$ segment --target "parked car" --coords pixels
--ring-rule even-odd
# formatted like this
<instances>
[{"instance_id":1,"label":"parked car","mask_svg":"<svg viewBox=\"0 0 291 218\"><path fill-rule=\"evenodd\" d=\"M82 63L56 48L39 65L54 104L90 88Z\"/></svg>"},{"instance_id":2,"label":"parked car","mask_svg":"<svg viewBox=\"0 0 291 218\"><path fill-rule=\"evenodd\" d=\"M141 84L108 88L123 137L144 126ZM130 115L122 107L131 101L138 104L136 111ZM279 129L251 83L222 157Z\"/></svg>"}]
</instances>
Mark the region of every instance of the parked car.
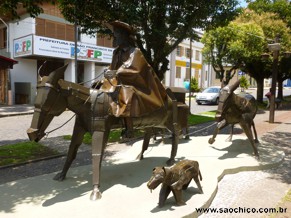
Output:
<instances>
[{"instance_id":1,"label":"parked car","mask_svg":"<svg viewBox=\"0 0 291 218\"><path fill-rule=\"evenodd\" d=\"M218 104L219 102L219 97L220 89L222 89L218 86L212 86L214 87L209 87L205 89L205 90L200 93L199 92L196 96L196 103L199 105L203 104L201 103L210 104Z\"/></svg>"}]
</instances>

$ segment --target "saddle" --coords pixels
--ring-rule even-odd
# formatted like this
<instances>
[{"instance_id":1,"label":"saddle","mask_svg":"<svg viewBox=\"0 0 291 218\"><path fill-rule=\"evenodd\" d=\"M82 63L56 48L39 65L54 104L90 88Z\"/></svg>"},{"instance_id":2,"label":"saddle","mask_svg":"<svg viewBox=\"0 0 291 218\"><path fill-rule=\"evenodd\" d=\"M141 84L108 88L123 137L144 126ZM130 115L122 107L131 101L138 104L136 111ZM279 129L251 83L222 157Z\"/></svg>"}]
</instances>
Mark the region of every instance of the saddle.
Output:
<instances>
[{"instance_id":1,"label":"saddle","mask_svg":"<svg viewBox=\"0 0 291 218\"><path fill-rule=\"evenodd\" d=\"M134 48L120 66L110 66L109 71L114 71L111 76L104 79L100 88L100 89L109 95L112 101L110 102L112 115L119 117L141 117L148 114L165 107L167 103L167 95L165 89L152 68L147 62L142 53L138 48Z\"/></svg>"}]
</instances>

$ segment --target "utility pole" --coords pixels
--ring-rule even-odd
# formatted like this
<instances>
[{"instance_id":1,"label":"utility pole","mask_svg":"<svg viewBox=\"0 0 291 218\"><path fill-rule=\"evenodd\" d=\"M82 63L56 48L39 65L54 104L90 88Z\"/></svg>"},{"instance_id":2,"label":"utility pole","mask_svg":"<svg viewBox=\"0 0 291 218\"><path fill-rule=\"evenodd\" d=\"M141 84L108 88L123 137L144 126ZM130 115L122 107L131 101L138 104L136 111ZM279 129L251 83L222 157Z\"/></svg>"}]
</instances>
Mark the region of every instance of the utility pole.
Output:
<instances>
[{"instance_id":1,"label":"utility pole","mask_svg":"<svg viewBox=\"0 0 291 218\"><path fill-rule=\"evenodd\" d=\"M268 49L273 52L273 57L272 76L271 93L270 100L270 106L269 119L269 123L274 123L275 109L276 88L278 69L278 60L280 48L279 38L278 35L275 39L275 43L274 44L270 44L268 45Z\"/></svg>"},{"instance_id":2,"label":"utility pole","mask_svg":"<svg viewBox=\"0 0 291 218\"><path fill-rule=\"evenodd\" d=\"M189 74L190 74L189 77L190 75L189 88L189 114L191 114L191 86L192 70L192 37L190 37L190 57L189 55L190 62L189 60L190 64L190 68L189 71L190 69Z\"/></svg>"},{"instance_id":3,"label":"utility pole","mask_svg":"<svg viewBox=\"0 0 291 218\"><path fill-rule=\"evenodd\" d=\"M77 49L78 35L78 31L77 16L77 0L75 0L75 9L74 7L75 18L74 29L75 37L74 54L75 70L75 81L73 82L78 82L77 80L78 76L77 72L78 64L77 53L78 53L77 51L78 47Z\"/></svg>"}]
</instances>

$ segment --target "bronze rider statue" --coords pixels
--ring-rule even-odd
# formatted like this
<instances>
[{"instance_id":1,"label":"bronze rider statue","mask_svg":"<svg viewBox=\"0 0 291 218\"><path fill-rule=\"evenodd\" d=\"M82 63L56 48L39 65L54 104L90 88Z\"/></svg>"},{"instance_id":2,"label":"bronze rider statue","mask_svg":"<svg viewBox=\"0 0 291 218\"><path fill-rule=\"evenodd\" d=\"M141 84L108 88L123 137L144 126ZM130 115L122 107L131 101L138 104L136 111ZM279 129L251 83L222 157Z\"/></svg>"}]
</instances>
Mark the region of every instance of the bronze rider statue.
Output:
<instances>
[{"instance_id":1,"label":"bronze rider statue","mask_svg":"<svg viewBox=\"0 0 291 218\"><path fill-rule=\"evenodd\" d=\"M124 121L126 129L125 138L129 138L133 136L133 127L131 117L140 117L159 109L165 106L167 99L166 91L150 65L148 64L141 51L135 46L135 40L134 31L132 27L125 23L120 21L116 21L105 24L114 34L113 46L116 47L113 53L112 61L108 71L105 72L104 78L99 89L107 93L111 96L111 101L110 103L112 116L120 117L124 117Z\"/></svg>"}]
</instances>

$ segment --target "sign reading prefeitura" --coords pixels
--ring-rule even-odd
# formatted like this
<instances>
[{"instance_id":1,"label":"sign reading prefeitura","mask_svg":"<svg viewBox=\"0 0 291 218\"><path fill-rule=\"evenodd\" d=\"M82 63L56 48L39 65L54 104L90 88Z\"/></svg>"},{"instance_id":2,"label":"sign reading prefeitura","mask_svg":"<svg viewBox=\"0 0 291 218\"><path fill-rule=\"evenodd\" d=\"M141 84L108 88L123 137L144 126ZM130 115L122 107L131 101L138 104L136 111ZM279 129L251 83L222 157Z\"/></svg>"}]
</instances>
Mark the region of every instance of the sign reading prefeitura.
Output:
<instances>
[{"instance_id":1,"label":"sign reading prefeitura","mask_svg":"<svg viewBox=\"0 0 291 218\"><path fill-rule=\"evenodd\" d=\"M74 42L61 40L45 37L33 35L27 35L29 36L22 37L14 40L14 58L26 56L36 55L43 56L56 57L66 59L75 59L75 46ZM113 48L104 47L83 43L78 43L77 48L77 56L79 60L99 62L106 63L111 63Z\"/></svg>"}]
</instances>

